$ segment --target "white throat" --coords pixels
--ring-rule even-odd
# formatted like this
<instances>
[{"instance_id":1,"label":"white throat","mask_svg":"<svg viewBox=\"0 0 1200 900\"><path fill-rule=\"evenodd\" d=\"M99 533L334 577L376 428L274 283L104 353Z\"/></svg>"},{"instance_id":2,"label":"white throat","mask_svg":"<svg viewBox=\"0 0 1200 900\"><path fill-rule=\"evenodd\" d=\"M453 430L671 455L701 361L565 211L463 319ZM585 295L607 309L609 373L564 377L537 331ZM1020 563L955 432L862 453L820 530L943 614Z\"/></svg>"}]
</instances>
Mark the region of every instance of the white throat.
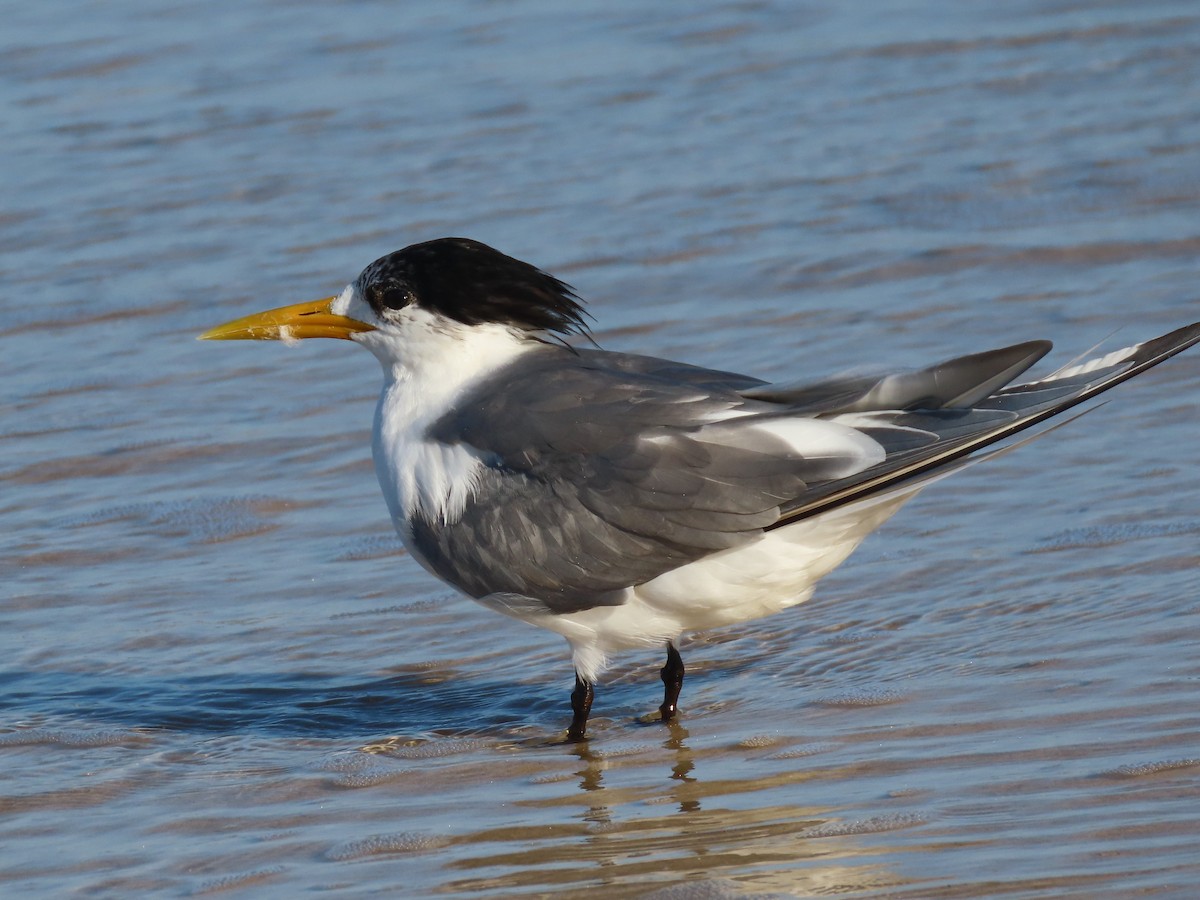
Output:
<instances>
[{"instance_id":1,"label":"white throat","mask_svg":"<svg viewBox=\"0 0 1200 900\"><path fill-rule=\"evenodd\" d=\"M416 307L403 309L394 324L383 323L377 330L355 335L355 340L374 353L383 366L384 382L376 412L373 434L373 452L377 475L398 532L408 544L410 518L418 513L435 523L456 521L470 498L483 463L479 451L468 445L446 445L427 436L430 427L451 409L466 390L538 345L515 329L497 324L466 325Z\"/></svg>"}]
</instances>

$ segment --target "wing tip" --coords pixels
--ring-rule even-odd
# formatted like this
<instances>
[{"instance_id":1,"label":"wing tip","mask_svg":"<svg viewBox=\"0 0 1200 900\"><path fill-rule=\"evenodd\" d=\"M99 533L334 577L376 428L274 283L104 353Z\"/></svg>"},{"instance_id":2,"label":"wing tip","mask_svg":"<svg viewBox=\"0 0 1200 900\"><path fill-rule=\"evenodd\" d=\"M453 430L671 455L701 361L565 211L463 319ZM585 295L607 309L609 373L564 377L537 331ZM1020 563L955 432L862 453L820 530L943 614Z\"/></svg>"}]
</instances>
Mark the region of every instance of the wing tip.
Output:
<instances>
[{"instance_id":1,"label":"wing tip","mask_svg":"<svg viewBox=\"0 0 1200 900\"><path fill-rule=\"evenodd\" d=\"M1019 415L1009 425L948 447L944 453L916 459L910 464L833 490L807 504L791 508L775 527L823 513L840 506L858 501L898 484L932 474L942 468L1089 400L1200 343L1200 321L1126 348L1124 356L1107 366L1097 366L1097 380L1086 382L1053 403L1027 415ZM1045 384L1044 380L1015 386L1014 390ZM1028 344L1039 345L1050 343L1034 341Z\"/></svg>"}]
</instances>

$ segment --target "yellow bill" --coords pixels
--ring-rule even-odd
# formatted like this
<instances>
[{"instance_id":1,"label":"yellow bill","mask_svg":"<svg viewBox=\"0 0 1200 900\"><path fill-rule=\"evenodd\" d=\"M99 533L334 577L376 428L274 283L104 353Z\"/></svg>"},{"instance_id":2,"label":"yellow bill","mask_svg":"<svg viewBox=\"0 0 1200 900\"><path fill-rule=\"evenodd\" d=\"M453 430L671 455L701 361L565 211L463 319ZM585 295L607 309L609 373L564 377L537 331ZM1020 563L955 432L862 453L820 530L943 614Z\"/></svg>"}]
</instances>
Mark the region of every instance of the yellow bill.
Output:
<instances>
[{"instance_id":1,"label":"yellow bill","mask_svg":"<svg viewBox=\"0 0 1200 900\"><path fill-rule=\"evenodd\" d=\"M337 297L329 297L320 300L286 306L265 311L219 325L198 336L199 340L295 340L307 338L328 338L349 339L353 333L375 330L373 325L333 313L330 308Z\"/></svg>"}]
</instances>

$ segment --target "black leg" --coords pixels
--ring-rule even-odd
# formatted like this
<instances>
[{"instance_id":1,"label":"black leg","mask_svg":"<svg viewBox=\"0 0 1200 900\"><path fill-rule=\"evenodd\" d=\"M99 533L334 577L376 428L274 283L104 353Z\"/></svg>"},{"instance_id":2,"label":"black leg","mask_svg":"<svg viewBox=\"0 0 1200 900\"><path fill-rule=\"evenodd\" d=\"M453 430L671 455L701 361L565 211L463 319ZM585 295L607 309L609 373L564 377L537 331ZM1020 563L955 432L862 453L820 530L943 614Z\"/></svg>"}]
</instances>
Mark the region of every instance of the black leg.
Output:
<instances>
[{"instance_id":1,"label":"black leg","mask_svg":"<svg viewBox=\"0 0 1200 900\"><path fill-rule=\"evenodd\" d=\"M573 712L573 719L568 731L568 739L577 741L585 738L586 727L594 697L594 684L585 680L576 672L575 687L571 695L571 704Z\"/></svg>"},{"instance_id":2,"label":"black leg","mask_svg":"<svg viewBox=\"0 0 1200 900\"><path fill-rule=\"evenodd\" d=\"M667 647L668 653L666 664L661 670L661 678L664 684L664 700L659 709L662 721L669 721L674 717L677 711L677 704L684 678L685 670L681 656L673 643L668 643Z\"/></svg>"}]
</instances>

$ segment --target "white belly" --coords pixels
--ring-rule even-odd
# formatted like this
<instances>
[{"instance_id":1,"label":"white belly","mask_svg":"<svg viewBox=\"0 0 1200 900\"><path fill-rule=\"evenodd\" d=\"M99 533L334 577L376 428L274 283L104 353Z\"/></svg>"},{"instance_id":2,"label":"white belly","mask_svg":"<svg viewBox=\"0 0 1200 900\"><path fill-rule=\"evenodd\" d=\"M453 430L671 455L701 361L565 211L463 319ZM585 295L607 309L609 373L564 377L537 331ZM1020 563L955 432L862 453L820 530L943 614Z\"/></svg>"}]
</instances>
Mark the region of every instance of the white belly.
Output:
<instances>
[{"instance_id":1,"label":"white belly","mask_svg":"<svg viewBox=\"0 0 1200 900\"><path fill-rule=\"evenodd\" d=\"M880 526L924 485L919 485L767 532L750 543L714 554L664 574L631 589L624 605L599 607L577 613L533 616L526 620L564 635L572 647L575 667L585 679L594 680L605 665L607 656L614 651L660 645L685 633L716 628L773 614L811 598L817 582L844 561L867 535Z\"/></svg>"}]
</instances>

